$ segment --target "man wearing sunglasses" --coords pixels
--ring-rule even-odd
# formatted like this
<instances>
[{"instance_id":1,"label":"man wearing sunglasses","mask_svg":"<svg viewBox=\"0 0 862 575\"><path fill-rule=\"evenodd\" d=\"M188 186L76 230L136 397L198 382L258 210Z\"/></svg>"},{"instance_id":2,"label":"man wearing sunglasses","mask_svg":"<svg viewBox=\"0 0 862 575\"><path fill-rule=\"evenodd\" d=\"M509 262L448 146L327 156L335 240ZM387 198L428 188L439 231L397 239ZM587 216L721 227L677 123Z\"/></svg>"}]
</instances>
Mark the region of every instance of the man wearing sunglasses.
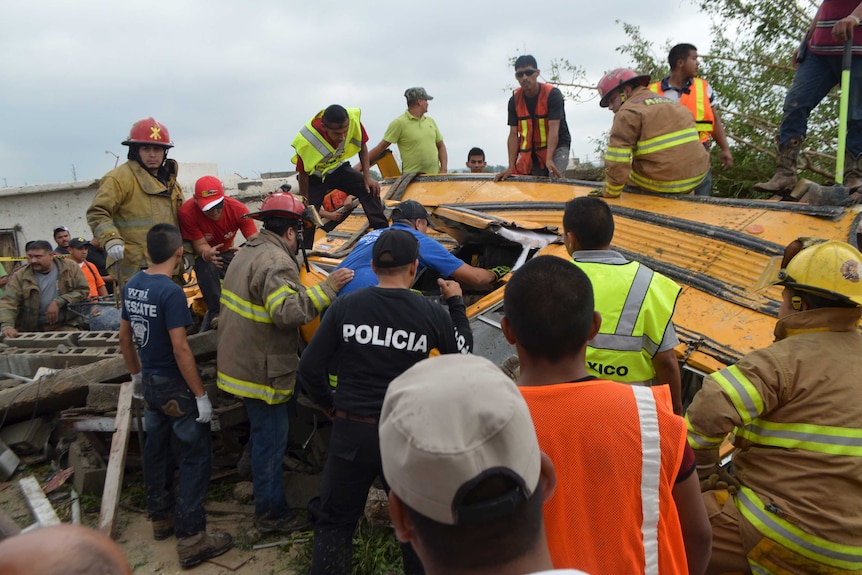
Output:
<instances>
[{"instance_id":1,"label":"man wearing sunglasses","mask_svg":"<svg viewBox=\"0 0 862 575\"><path fill-rule=\"evenodd\" d=\"M359 199L371 227L375 229L388 227L388 221L383 211L383 206L379 198L381 185L371 176L367 144L368 136L360 121L360 110L356 108L346 109L339 105L332 105L320 112L302 128L291 144L296 151L292 161L297 165L299 192L309 203L319 209L326 193L338 189ZM314 244L314 234L312 230L303 235L304 247L309 250ZM351 167L347 160L358 153L362 173Z\"/></svg>"},{"instance_id":2,"label":"man wearing sunglasses","mask_svg":"<svg viewBox=\"0 0 862 575\"><path fill-rule=\"evenodd\" d=\"M521 55L515 62L515 76L520 85L508 102L508 123L510 130L507 142L508 156L508 168L495 176L495 181L504 180L513 174L523 175L563 177L567 166L571 139L565 116L563 95L558 88L538 81L540 73L535 58L530 55Z\"/></svg>"}]
</instances>

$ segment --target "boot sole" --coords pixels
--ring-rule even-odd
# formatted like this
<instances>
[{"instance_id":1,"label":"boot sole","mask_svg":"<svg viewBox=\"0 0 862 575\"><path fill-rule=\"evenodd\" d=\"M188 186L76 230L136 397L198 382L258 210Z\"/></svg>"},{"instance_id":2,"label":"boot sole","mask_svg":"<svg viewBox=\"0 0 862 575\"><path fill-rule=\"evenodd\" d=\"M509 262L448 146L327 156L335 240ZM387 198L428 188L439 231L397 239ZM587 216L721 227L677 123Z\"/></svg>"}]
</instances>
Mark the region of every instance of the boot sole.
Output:
<instances>
[{"instance_id":1,"label":"boot sole","mask_svg":"<svg viewBox=\"0 0 862 575\"><path fill-rule=\"evenodd\" d=\"M190 568L198 565L203 562L221 555L227 552L234 546L233 541L232 541L223 548L214 549L199 556L186 560L180 560L180 566L184 569Z\"/></svg>"}]
</instances>

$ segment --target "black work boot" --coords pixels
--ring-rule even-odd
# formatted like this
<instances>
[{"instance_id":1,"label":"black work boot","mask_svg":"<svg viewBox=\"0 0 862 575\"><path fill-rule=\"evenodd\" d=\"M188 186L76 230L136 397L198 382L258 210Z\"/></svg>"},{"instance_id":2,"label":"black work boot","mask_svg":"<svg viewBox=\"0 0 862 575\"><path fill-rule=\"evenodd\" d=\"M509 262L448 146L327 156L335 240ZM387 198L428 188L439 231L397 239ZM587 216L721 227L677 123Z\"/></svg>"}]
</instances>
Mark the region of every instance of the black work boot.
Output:
<instances>
[{"instance_id":1,"label":"black work boot","mask_svg":"<svg viewBox=\"0 0 862 575\"><path fill-rule=\"evenodd\" d=\"M796 170L798 154L805 137L799 136L790 139L785 145L779 146L776 171L775 175L767 182L755 184L752 188L758 192L786 195L794 188L797 183L797 174Z\"/></svg>"},{"instance_id":2,"label":"black work boot","mask_svg":"<svg viewBox=\"0 0 862 575\"><path fill-rule=\"evenodd\" d=\"M221 555L233 547L233 539L231 535L227 533L219 533L209 534L203 531L191 536L179 539L177 545L180 566L183 568L189 568L199 564L204 561Z\"/></svg>"}]
</instances>

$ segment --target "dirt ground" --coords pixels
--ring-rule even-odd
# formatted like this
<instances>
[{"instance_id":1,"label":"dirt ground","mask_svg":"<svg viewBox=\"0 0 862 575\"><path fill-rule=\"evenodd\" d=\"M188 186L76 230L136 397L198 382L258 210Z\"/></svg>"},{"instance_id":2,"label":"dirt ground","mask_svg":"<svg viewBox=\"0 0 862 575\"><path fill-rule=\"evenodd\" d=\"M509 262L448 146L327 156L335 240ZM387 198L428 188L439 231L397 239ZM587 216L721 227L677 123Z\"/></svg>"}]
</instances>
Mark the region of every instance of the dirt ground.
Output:
<instances>
[{"instance_id":1,"label":"dirt ground","mask_svg":"<svg viewBox=\"0 0 862 575\"><path fill-rule=\"evenodd\" d=\"M285 574L289 575L298 573L290 567L291 558L297 553L291 544L253 551L252 545L277 542L284 538L279 536L260 539L253 525L253 506L236 503L222 494L218 495L219 501L207 501L208 530L227 531L235 537L235 547L224 555L189 570L181 569L178 562L175 538L155 542L152 536L152 528L143 509L139 508L141 487L134 476L124 481L124 492L115 531L115 539L122 549L136 574L160 574L193 573L197 575L211 575L234 574L242 575ZM17 472L8 482L0 483L0 508L22 528L31 525L35 520L16 481L28 475L33 475L44 485L47 470L24 469ZM71 522L71 508L68 497L68 490L62 487L49 497L62 522ZM82 523L91 527L97 527L100 503L97 497L82 496ZM294 540L298 543L310 537L310 533L298 535Z\"/></svg>"}]
</instances>

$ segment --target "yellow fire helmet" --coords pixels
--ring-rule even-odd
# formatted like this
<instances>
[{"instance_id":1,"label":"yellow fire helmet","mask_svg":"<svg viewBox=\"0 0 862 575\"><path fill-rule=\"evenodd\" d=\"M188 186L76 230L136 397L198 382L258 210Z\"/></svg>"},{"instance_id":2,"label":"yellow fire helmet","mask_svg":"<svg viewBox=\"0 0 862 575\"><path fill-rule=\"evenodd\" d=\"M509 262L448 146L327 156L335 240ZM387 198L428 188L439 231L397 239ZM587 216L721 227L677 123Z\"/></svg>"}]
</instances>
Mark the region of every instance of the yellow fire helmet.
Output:
<instances>
[{"instance_id":1,"label":"yellow fire helmet","mask_svg":"<svg viewBox=\"0 0 862 575\"><path fill-rule=\"evenodd\" d=\"M854 303L858 306L862 306L862 253L851 245L838 241L831 240L812 244L798 251L779 272L775 284L810 293L841 302Z\"/></svg>"}]
</instances>

